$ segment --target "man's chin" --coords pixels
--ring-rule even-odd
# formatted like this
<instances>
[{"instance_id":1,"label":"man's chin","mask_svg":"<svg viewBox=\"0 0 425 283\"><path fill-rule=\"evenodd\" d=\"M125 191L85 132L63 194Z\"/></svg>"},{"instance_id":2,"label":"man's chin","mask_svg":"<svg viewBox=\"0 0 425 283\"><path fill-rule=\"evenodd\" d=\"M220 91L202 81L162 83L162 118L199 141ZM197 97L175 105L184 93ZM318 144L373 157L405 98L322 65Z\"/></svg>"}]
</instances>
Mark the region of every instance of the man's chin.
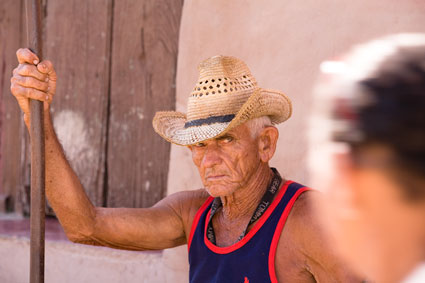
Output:
<instances>
[{"instance_id":1,"label":"man's chin","mask_svg":"<svg viewBox=\"0 0 425 283\"><path fill-rule=\"evenodd\" d=\"M210 196L215 197L222 197L224 196L231 195L235 190L236 189L230 186L226 186L219 184L212 184L210 185L206 185L205 188L210 195Z\"/></svg>"}]
</instances>

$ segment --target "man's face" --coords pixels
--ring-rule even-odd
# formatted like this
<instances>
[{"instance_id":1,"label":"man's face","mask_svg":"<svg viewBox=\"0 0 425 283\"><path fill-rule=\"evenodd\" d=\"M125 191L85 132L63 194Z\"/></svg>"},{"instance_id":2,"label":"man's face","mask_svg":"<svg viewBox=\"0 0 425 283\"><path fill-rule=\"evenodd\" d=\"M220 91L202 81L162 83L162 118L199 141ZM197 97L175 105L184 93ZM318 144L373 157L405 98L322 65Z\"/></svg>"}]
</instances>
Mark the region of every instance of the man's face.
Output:
<instances>
[{"instance_id":1,"label":"man's face","mask_svg":"<svg viewBox=\"0 0 425 283\"><path fill-rule=\"evenodd\" d=\"M399 211L402 205L400 191L386 172L376 165L386 163L382 160L391 160L386 158L391 155L386 148L381 145L371 146L359 156L347 143L334 141L334 133L341 129L341 123L336 123L332 116L319 110L327 110L322 100L315 104L315 111L310 124L311 130L309 141L310 145L309 159L310 171L310 183L312 187L322 192L322 198L315 202L322 225L326 230L334 246L351 267L360 274L381 282L390 282L385 279L388 273L387 266L391 266L387 261L394 259L394 254L402 254L394 249L402 242L410 242L404 239L403 231L409 231L411 226L407 220L414 217L406 217ZM357 163L367 157L368 161L365 165Z\"/></svg>"},{"instance_id":2,"label":"man's face","mask_svg":"<svg viewBox=\"0 0 425 283\"><path fill-rule=\"evenodd\" d=\"M203 184L211 196L216 197L230 195L242 187L244 187L258 167L261 161L259 153L258 140L252 137L250 129L244 124L242 124L221 137L205 141L189 147L192 152L192 158L199 171Z\"/></svg>"},{"instance_id":3,"label":"man's face","mask_svg":"<svg viewBox=\"0 0 425 283\"><path fill-rule=\"evenodd\" d=\"M379 282L390 282L388 276L395 274L388 272L389 267L397 266L392 271L396 273L410 264L410 259L423 257L423 255L410 254L415 241L415 235L424 235L416 229L418 223L424 223L415 215L420 215L409 202L405 201L399 184L392 179L390 173L382 168L382 160L390 160L385 157L389 150L383 146L370 146L364 154L355 156L356 163L353 159L355 153L344 152L338 145L334 144L335 152L327 151L328 157L321 156L329 161L330 167L316 166L310 171L313 187L323 191L322 198L316 202L322 224L327 230L334 246L351 267L360 274ZM360 158L366 158L361 162L370 162L358 164ZM316 154L324 149L315 148ZM328 146L333 147L330 141Z\"/></svg>"}]
</instances>

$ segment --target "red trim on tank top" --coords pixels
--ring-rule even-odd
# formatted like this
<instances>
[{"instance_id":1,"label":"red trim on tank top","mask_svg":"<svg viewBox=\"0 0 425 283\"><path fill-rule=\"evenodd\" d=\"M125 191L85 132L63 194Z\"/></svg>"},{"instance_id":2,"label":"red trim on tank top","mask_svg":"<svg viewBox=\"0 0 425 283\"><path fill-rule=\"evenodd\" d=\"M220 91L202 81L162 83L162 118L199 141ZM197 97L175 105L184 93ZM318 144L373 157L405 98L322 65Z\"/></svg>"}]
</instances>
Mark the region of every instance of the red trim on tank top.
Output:
<instances>
[{"instance_id":1,"label":"red trim on tank top","mask_svg":"<svg viewBox=\"0 0 425 283\"><path fill-rule=\"evenodd\" d=\"M204 238L204 242L209 249L214 252L220 254L225 254L230 253L240 248L246 244L256 233L263 225L269 217L280 202L286 191L288 187L293 181L288 180L282 185L280 190L278 194L268 209L264 213L262 217L255 223L252 229L247 233L243 239L236 243L230 246L226 247L219 247L210 242L206 236L206 232L208 221L211 211L211 209L208 213L205 221Z\"/></svg>"},{"instance_id":2,"label":"red trim on tank top","mask_svg":"<svg viewBox=\"0 0 425 283\"><path fill-rule=\"evenodd\" d=\"M278 283L277 278L275 270L275 258L277 247L281 234L286 222L288 216L294 204L297 199L302 193L311 189L307 187L303 187L297 191L288 203L283 212L276 227L273 237L269 252L269 274L272 283Z\"/></svg>"},{"instance_id":3,"label":"red trim on tank top","mask_svg":"<svg viewBox=\"0 0 425 283\"><path fill-rule=\"evenodd\" d=\"M191 243L195 232L200 218L202 214L208 206L214 199L214 198L210 196L207 199L204 203L199 209L196 214L194 218L194 220L192 224L191 229L190 235L188 241L188 250L190 250Z\"/></svg>"}]
</instances>

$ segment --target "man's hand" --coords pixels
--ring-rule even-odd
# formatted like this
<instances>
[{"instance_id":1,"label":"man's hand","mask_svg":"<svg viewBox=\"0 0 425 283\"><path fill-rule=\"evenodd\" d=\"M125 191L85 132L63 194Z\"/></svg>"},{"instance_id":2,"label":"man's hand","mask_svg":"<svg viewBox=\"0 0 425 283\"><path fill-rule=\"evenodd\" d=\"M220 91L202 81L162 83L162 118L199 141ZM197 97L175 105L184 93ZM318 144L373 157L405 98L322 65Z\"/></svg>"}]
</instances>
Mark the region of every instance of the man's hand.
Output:
<instances>
[{"instance_id":1,"label":"man's hand","mask_svg":"<svg viewBox=\"0 0 425 283\"><path fill-rule=\"evenodd\" d=\"M44 102L44 110L48 110L51 102L55 93L57 76L51 62L47 60L40 62L38 57L28 49L19 49L16 54L19 64L13 71L13 75L11 79L11 91L17 100L21 109L24 113L24 119L27 126L30 124L30 116L29 99L39 100Z\"/></svg>"}]
</instances>

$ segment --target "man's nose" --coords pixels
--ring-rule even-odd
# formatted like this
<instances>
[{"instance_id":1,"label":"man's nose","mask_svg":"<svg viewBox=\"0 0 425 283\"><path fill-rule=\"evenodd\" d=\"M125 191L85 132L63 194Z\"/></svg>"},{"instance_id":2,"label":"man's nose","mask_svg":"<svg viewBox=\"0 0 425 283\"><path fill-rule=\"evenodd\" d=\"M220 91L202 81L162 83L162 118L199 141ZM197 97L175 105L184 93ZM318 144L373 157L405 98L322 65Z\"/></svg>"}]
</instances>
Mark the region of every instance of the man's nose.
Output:
<instances>
[{"instance_id":1,"label":"man's nose","mask_svg":"<svg viewBox=\"0 0 425 283\"><path fill-rule=\"evenodd\" d=\"M202 160L202 166L206 168L210 168L221 163L220 151L218 147L215 145L209 145L206 150Z\"/></svg>"}]
</instances>

